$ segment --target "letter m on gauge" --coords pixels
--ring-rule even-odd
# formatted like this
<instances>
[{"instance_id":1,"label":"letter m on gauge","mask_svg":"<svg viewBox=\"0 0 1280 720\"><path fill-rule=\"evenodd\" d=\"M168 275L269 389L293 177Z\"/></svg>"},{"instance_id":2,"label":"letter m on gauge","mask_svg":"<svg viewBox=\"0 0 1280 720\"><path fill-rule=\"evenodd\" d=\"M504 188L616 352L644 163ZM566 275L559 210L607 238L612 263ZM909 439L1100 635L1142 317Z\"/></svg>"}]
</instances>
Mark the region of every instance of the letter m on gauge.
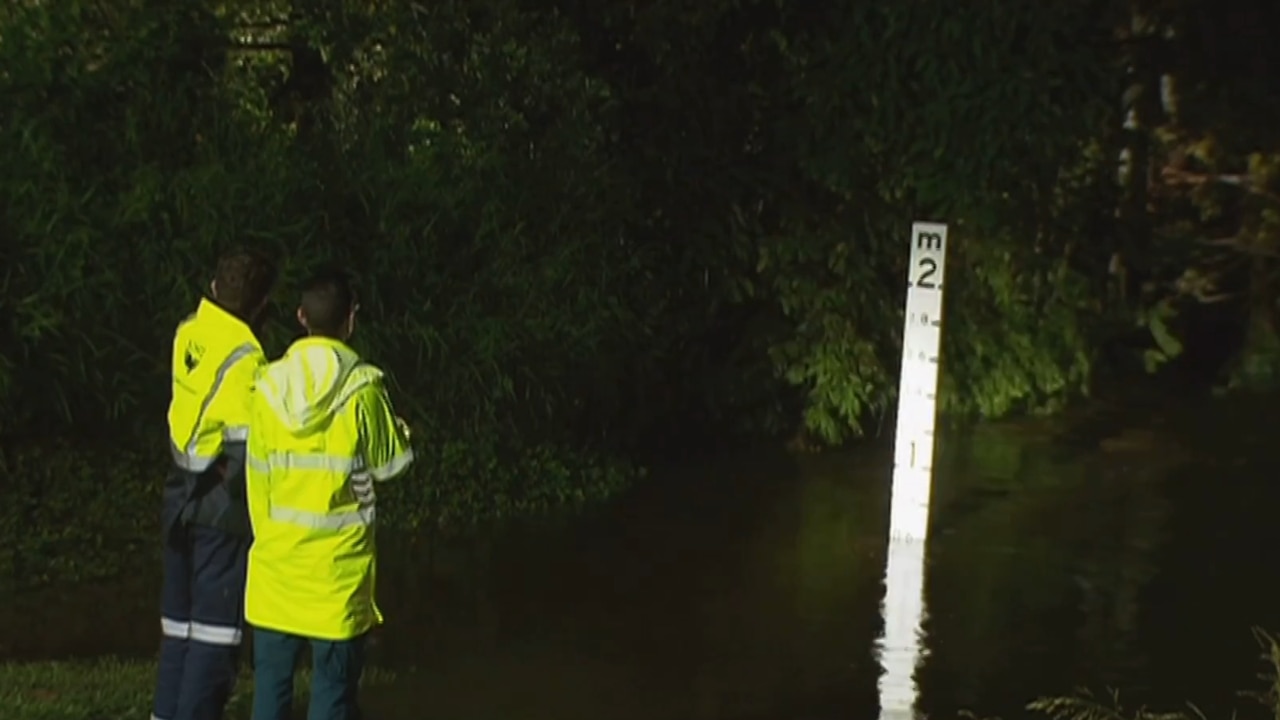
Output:
<instances>
[{"instance_id":1,"label":"letter m on gauge","mask_svg":"<svg viewBox=\"0 0 1280 720\"><path fill-rule=\"evenodd\" d=\"M947 236L947 225L939 223L915 222L912 226L913 241L910 252L909 288L927 291L941 291L943 282Z\"/></svg>"}]
</instances>

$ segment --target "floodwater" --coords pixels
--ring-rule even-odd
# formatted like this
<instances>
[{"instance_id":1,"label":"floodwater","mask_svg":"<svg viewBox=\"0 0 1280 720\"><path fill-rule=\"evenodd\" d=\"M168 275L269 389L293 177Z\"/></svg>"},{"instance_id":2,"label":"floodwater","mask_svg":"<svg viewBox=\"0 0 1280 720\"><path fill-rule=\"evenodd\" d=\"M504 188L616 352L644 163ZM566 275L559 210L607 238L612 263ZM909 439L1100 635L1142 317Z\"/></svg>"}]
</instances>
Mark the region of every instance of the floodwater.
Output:
<instances>
[{"instance_id":1,"label":"floodwater","mask_svg":"<svg viewBox=\"0 0 1280 720\"><path fill-rule=\"evenodd\" d=\"M394 684L367 690L365 705L370 718L489 720L809 720L875 717L890 478L890 447L873 445L844 453L796 457L762 451L685 465L584 516L514 524L444 547L387 540L381 548L380 593L387 621L372 650L372 661L397 672ZM1063 438L1050 426L1027 423L940 434L925 585L924 659L917 673L919 710L934 718L956 717L958 709L1013 718L1030 699L1080 688L1121 688L1121 699L1172 709L1191 699L1208 713L1249 704L1237 691L1258 689L1259 649L1250 627L1280 628L1280 583L1274 582L1280 483L1268 401L1246 406L1213 404L1079 427ZM20 598L0 615L0 657L60 657L103 654L148 655L156 648L155 577Z\"/></svg>"}]
</instances>

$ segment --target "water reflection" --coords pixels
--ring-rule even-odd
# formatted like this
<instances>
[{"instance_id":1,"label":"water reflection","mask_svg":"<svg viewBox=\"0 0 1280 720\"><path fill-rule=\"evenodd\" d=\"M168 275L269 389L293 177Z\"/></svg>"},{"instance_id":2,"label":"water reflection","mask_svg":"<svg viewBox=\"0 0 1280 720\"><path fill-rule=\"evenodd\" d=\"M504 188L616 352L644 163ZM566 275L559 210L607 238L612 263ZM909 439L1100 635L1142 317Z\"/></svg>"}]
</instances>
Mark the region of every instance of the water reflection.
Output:
<instances>
[{"instance_id":1,"label":"water reflection","mask_svg":"<svg viewBox=\"0 0 1280 720\"><path fill-rule=\"evenodd\" d=\"M880 660L884 671L879 681L880 715L882 720L914 720L918 692L915 680L916 669L922 657L922 623L925 612L924 577L926 539L895 538L890 541L885 575L886 595L882 612L885 623L885 631L878 648Z\"/></svg>"}]
</instances>

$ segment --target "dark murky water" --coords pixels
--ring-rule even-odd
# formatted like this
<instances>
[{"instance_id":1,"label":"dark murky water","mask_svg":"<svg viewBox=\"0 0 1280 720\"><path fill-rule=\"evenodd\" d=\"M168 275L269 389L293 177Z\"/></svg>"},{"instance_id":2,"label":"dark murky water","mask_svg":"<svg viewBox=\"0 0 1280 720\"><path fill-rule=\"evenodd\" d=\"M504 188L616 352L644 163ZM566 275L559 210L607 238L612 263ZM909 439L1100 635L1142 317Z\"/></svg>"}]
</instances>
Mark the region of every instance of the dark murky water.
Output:
<instances>
[{"instance_id":1,"label":"dark murky water","mask_svg":"<svg viewBox=\"0 0 1280 720\"><path fill-rule=\"evenodd\" d=\"M885 557L890 452L886 447L801 459L763 452L674 471L589 516L510 527L459 547L436 551L384 542L381 598L389 623L379 634L374 660L400 672L396 685L369 691L366 702L371 718L702 720L796 720L875 717L878 665L875 654ZM1052 442L1017 426L946 435L939 457L926 585L925 661L918 674L921 710L940 719L962 708L1012 717L1028 699L1081 686L1120 688L1127 699L1172 707L1189 698L1211 711L1244 703L1235 691L1254 688L1258 653L1250 626L1280 627L1280 585L1273 581L1280 479L1266 410L1221 407L1184 416L1162 429L1113 432L1104 441ZM43 657L94 654L150 654L156 646L155 578L22 599L0 613L5 656Z\"/></svg>"}]
</instances>

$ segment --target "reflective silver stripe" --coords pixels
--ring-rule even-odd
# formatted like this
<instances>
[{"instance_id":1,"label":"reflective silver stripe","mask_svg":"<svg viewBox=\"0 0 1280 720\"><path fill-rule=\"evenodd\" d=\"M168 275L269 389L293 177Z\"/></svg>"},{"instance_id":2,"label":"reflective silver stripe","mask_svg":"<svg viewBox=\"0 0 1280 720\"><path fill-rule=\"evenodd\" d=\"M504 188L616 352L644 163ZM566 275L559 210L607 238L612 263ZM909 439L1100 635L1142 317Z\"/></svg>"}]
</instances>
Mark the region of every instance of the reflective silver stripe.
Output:
<instances>
[{"instance_id":1,"label":"reflective silver stripe","mask_svg":"<svg viewBox=\"0 0 1280 720\"><path fill-rule=\"evenodd\" d=\"M255 457L250 458L250 462L254 464L255 469L265 470L269 469L284 472L299 470L318 470L346 474L351 473L358 469L357 461L351 458L319 454L280 452L269 452L265 458Z\"/></svg>"},{"instance_id":2,"label":"reflective silver stripe","mask_svg":"<svg viewBox=\"0 0 1280 720\"><path fill-rule=\"evenodd\" d=\"M406 450L381 467L369 470L369 474L375 479L381 481L390 479L398 475L406 469L414 461L414 455L411 449Z\"/></svg>"},{"instance_id":3,"label":"reflective silver stripe","mask_svg":"<svg viewBox=\"0 0 1280 720\"><path fill-rule=\"evenodd\" d=\"M217 453L211 456L203 456L197 455L200 428L211 404L230 370L240 360L256 352L255 346L249 343L244 343L233 350L218 368L209 391L203 399L185 448L171 447L175 464L180 468L192 472L202 472L210 467L217 458Z\"/></svg>"},{"instance_id":4,"label":"reflective silver stripe","mask_svg":"<svg viewBox=\"0 0 1280 720\"><path fill-rule=\"evenodd\" d=\"M247 458L248 465L256 472L286 472L304 470L330 472L347 476L351 491L359 506L357 510L334 513L321 513L271 504L268 513L270 520L316 530L338 531L351 527L372 525L376 520L375 496L371 474L363 471L362 459L320 454L275 451L267 454L265 458L252 455Z\"/></svg>"},{"instance_id":5,"label":"reflective silver stripe","mask_svg":"<svg viewBox=\"0 0 1280 720\"><path fill-rule=\"evenodd\" d=\"M153 713L150 717L150 720L164 720Z\"/></svg>"},{"instance_id":6,"label":"reflective silver stripe","mask_svg":"<svg viewBox=\"0 0 1280 720\"><path fill-rule=\"evenodd\" d=\"M243 442L247 440L249 428L246 426L229 426L224 429L223 436L224 442Z\"/></svg>"},{"instance_id":7,"label":"reflective silver stripe","mask_svg":"<svg viewBox=\"0 0 1280 720\"><path fill-rule=\"evenodd\" d=\"M362 473L353 475L350 479L350 488L356 500L362 507L367 505L370 506L376 501L376 494L374 489L373 480L368 474Z\"/></svg>"},{"instance_id":8,"label":"reflective silver stripe","mask_svg":"<svg viewBox=\"0 0 1280 720\"><path fill-rule=\"evenodd\" d=\"M188 639L191 634L191 623L177 620L161 616L161 628L163 636L178 639Z\"/></svg>"},{"instance_id":9,"label":"reflective silver stripe","mask_svg":"<svg viewBox=\"0 0 1280 720\"><path fill-rule=\"evenodd\" d=\"M354 511L325 514L272 505L269 511L269 516L273 521L291 524L311 529L337 531L351 527L372 525L376 517L376 508L371 504Z\"/></svg>"},{"instance_id":10,"label":"reflective silver stripe","mask_svg":"<svg viewBox=\"0 0 1280 720\"><path fill-rule=\"evenodd\" d=\"M190 625L190 639L205 644L223 646L240 646L242 639L242 632L240 628L202 623L192 621Z\"/></svg>"},{"instance_id":11,"label":"reflective silver stripe","mask_svg":"<svg viewBox=\"0 0 1280 720\"><path fill-rule=\"evenodd\" d=\"M202 472L210 467L216 460L218 456L201 456L193 454L186 454L175 446L171 446L171 451L173 460L176 466L180 469L196 473Z\"/></svg>"},{"instance_id":12,"label":"reflective silver stripe","mask_svg":"<svg viewBox=\"0 0 1280 720\"><path fill-rule=\"evenodd\" d=\"M248 455L246 458L246 466L255 471L265 473L270 471L270 465L264 460L252 455Z\"/></svg>"}]
</instances>

